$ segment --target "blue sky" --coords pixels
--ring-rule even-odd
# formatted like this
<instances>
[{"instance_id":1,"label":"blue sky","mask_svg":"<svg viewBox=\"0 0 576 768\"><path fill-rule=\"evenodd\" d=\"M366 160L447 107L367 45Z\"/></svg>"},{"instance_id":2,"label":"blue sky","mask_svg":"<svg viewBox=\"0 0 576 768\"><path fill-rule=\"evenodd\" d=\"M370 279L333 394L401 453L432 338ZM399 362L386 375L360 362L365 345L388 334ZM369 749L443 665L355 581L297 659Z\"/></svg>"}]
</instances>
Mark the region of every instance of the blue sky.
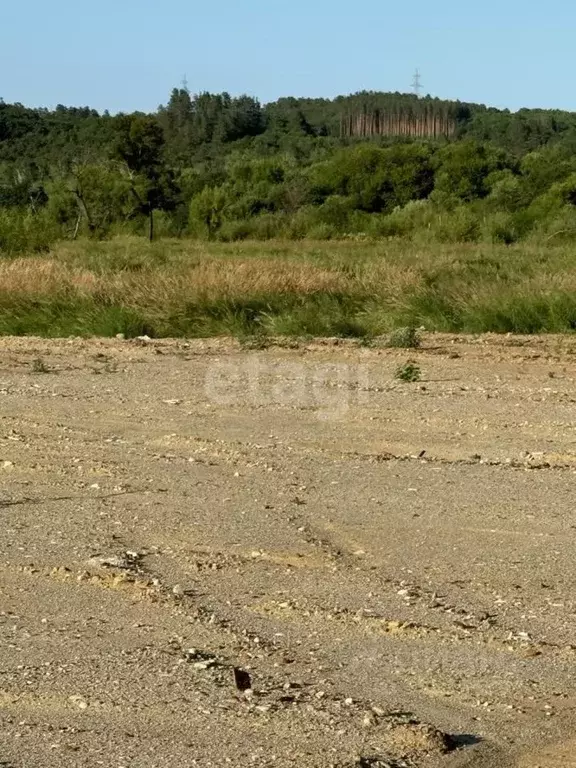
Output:
<instances>
[{"instance_id":1,"label":"blue sky","mask_svg":"<svg viewBox=\"0 0 576 768\"><path fill-rule=\"evenodd\" d=\"M97 0L90 3L74 0L1 0L0 97L34 106L87 105L112 111L151 110L167 100L170 90L186 76L190 89L252 94L267 102L283 95L331 97L364 89L409 91L414 69L420 68L425 92L444 98L456 98L516 109L525 105L576 110L575 64L576 4L573 0L396 0L163 0Z\"/></svg>"}]
</instances>

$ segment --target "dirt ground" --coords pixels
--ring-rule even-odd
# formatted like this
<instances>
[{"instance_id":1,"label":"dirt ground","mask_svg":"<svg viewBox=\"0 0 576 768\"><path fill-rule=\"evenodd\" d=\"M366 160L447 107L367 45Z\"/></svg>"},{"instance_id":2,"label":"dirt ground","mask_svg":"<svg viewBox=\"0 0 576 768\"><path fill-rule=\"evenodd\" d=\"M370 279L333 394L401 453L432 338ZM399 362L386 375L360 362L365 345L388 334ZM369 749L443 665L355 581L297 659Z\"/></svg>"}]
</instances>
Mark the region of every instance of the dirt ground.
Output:
<instances>
[{"instance_id":1,"label":"dirt ground","mask_svg":"<svg viewBox=\"0 0 576 768\"><path fill-rule=\"evenodd\" d=\"M428 334L420 351L388 350L331 341L258 349L227 341L70 340L0 339L0 764L3 768L221 766L555 768L576 766L576 338L457 337ZM393 372L410 357L421 370L420 382L402 382ZM249 673L251 690L237 690L233 669Z\"/></svg>"}]
</instances>

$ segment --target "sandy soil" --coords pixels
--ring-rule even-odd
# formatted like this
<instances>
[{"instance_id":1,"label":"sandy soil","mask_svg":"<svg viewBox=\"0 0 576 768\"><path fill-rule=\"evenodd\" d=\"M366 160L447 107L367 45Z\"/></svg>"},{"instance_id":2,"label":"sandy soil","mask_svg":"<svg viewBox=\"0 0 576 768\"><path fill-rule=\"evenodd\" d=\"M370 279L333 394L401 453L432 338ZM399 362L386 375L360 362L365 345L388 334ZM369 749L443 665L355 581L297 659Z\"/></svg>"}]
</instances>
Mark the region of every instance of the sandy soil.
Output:
<instances>
[{"instance_id":1,"label":"sandy soil","mask_svg":"<svg viewBox=\"0 0 576 768\"><path fill-rule=\"evenodd\" d=\"M233 342L0 339L0 765L7 767L322 766L553 768L576 766L576 562L576 338L460 337L429 335L419 351L368 349L350 343L320 342L293 348L243 349ZM422 370L419 383L398 382L393 371L410 356ZM236 690L234 667L250 673L252 691Z\"/></svg>"}]
</instances>

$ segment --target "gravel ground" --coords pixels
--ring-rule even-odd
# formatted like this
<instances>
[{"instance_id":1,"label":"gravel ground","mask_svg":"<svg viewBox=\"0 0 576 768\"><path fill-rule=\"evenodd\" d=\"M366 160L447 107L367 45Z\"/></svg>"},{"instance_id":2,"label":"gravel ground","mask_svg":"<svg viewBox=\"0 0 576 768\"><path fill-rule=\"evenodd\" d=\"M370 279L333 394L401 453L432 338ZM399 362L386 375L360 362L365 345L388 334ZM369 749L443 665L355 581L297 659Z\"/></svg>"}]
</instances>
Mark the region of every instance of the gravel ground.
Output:
<instances>
[{"instance_id":1,"label":"gravel ground","mask_svg":"<svg viewBox=\"0 0 576 768\"><path fill-rule=\"evenodd\" d=\"M0 339L0 764L3 768L221 766L560 768L576 767L576 631L576 507L576 337L427 336L419 350L377 349L332 340L248 350L229 340L196 341ZM420 370L420 381L402 382L393 375L410 358Z\"/></svg>"}]
</instances>

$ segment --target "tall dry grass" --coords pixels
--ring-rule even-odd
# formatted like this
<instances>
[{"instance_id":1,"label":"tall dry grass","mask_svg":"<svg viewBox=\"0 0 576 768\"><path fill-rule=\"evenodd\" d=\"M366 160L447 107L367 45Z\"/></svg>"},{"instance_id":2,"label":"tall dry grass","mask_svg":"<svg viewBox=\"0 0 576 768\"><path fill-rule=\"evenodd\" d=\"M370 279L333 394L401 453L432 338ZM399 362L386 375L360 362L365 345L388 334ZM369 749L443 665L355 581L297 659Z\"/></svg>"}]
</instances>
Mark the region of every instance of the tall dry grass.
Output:
<instances>
[{"instance_id":1,"label":"tall dry grass","mask_svg":"<svg viewBox=\"0 0 576 768\"><path fill-rule=\"evenodd\" d=\"M121 237L106 243L84 242L58 244L49 254L0 261L0 333L148 333L158 335L193 335L265 333L328 334L373 336L399 325L423 325L433 330L543 332L576 329L576 258L567 246L431 246L424 248L402 241L262 243L214 244L167 240L151 244L137 238Z\"/></svg>"},{"instance_id":2,"label":"tall dry grass","mask_svg":"<svg viewBox=\"0 0 576 768\"><path fill-rule=\"evenodd\" d=\"M184 301L209 302L237 300L250 296L297 294L303 296L316 293L332 294L345 292L352 289L351 281L341 274L317 267L311 264L294 264L256 260L232 262L207 261L191 267L184 264L136 273L124 273L107 276L102 282L102 288L111 299L133 306L168 306Z\"/></svg>"},{"instance_id":3,"label":"tall dry grass","mask_svg":"<svg viewBox=\"0 0 576 768\"><path fill-rule=\"evenodd\" d=\"M36 256L27 258L17 258L13 260L0 261L0 293L19 297L34 296L52 296L62 293L77 293L81 295L91 295L97 290L98 282L98 277L88 270L75 268L60 263L49 256L43 257Z\"/></svg>"}]
</instances>

